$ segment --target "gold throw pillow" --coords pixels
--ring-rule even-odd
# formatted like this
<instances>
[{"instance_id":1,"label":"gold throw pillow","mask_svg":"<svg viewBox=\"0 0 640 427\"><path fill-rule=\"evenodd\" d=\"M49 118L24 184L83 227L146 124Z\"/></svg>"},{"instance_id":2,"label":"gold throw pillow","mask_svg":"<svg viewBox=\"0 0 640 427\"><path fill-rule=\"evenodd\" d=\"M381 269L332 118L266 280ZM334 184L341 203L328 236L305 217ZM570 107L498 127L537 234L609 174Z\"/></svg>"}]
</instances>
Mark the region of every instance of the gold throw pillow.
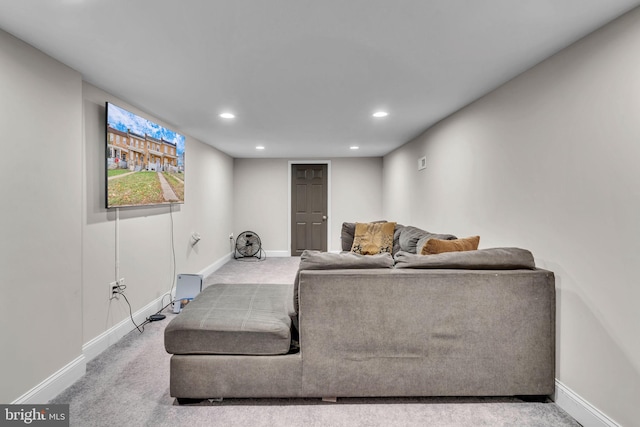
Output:
<instances>
[{"instance_id":1,"label":"gold throw pillow","mask_svg":"<svg viewBox=\"0 0 640 427\"><path fill-rule=\"evenodd\" d=\"M380 253L392 253L393 247L393 243L394 231L396 222L386 222L384 223L356 223L353 242L351 252L366 255L374 255Z\"/></svg>"}]
</instances>

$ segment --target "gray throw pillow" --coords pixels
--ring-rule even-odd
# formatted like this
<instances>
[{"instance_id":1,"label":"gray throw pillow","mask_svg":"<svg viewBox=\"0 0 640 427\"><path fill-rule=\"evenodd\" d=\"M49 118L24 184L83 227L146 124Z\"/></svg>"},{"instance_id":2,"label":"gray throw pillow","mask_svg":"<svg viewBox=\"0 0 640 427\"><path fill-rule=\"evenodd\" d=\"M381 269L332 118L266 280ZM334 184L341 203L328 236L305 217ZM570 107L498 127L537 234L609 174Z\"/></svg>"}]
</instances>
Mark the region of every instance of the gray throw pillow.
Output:
<instances>
[{"instance_id":1,"label":"gray throw pillow","mask_svg":"<svg viewBox=\"0 0 640 427\"><path fill-rule=\"evenodd\" d=\"M413 226L406 226L400 231L399 242L400 250L406 252L415 254L421 241L424 245L427 239L432 238L444 240L453 240L458 238L456 236L449 234L438 234L429 232Z\"/></svg>"}]
</instances>

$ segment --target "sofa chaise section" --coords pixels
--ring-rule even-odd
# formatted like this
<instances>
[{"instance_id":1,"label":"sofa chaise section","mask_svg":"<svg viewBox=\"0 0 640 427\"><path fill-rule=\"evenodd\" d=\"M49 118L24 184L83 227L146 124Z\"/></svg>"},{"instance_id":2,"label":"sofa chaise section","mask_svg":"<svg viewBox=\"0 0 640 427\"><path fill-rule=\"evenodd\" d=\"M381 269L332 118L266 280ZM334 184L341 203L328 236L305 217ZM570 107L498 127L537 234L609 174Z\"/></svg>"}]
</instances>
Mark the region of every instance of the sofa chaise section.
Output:
<instances>
[{"instance_id":1,"label":"sofa chaise section","mask_svg":"<svg viewBox=\"0 0 640 427\"><path fill-rule=\"evenodd\" d=\"M299 353L292 349L292 332L289 314L292 296L292 286L275 284L215 284L207 287L172 320L165 330L165 349L172 354L170 365L170 394L181 399L203 399L213 397L274 397L297 396L301 394L301 358Z\"/></svg>"}]
</instances>

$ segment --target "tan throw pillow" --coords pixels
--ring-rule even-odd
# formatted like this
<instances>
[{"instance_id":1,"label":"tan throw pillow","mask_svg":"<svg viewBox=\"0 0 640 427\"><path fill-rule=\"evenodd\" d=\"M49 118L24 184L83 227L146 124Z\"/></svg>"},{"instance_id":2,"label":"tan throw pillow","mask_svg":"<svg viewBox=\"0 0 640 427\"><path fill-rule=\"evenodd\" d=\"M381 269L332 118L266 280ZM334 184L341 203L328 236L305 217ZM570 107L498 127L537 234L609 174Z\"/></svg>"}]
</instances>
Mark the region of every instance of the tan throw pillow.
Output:
<instances>
[{"instance_id":1,"label":"tan throw pillow","mask_svg":"<svg viewBox=\"0 0 640 427\"><path fill-rule=\"evenodd\" d=\"M342 251L350 251L353 245L354 234L355 230L356 223L343 222L342 226L340 240L341 238ZM386 220L379 220L377 221L372 221L372 223L386 223Z\"/></svg>"},{"instance_id":2,"label":"tan throw pillow","mask_svg":"<svg viewBox=\"0 0 640 427\"><path fill-rule=\"evenodd\" d=\"M351 248L351 252L366 255L372 255L380 253L392 253L393 247L393 243L394 231L396 222L387 222L385 223L356 223L353 243Z\"/></svg>"},{"instance_id":3,"label":"tan throw pillow","mask_svg":"<svg viewBox=\"0 0 640 427\"><path fill-rule=\"evenodd\" d=\"M479 236L472 236L472 237L450 240L433 239L428 239L424 244L418 253L425 255L437 254L446 252L465 251L477 250L480 238Z\"/></svg>"}]
</instances>

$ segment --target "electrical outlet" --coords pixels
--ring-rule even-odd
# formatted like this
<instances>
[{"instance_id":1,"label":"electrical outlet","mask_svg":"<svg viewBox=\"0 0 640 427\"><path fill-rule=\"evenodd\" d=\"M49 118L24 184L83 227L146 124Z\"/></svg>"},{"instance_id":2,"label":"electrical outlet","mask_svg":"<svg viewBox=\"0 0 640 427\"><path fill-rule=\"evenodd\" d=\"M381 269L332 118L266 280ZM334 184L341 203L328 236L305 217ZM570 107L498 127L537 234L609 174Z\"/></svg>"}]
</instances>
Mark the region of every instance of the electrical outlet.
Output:
<instances>
[{"instance_id":1,"label":"electrical outlet","mask_svg":"<svg viewBox=\"0 0 640 427\"><path fill-rule=\"evenodd\" d=\"M116 297L118 292L118 286L119 288L118 281L114 281L114 282L109 283L109 299L112 299Z\"/></svg>"},{"instance_id":2,"label":"electrical outlet","mask_svg":"<svg viewBox=\"0 0 640 427\"><path fill-rule=\"evenodd\" d=\"M120 278L119 280L109 283L109 299L114 299L115 297L116 299L119 294L123 293L124 289L125 280L124 278Z\"/></svg>"}]
</instances>

